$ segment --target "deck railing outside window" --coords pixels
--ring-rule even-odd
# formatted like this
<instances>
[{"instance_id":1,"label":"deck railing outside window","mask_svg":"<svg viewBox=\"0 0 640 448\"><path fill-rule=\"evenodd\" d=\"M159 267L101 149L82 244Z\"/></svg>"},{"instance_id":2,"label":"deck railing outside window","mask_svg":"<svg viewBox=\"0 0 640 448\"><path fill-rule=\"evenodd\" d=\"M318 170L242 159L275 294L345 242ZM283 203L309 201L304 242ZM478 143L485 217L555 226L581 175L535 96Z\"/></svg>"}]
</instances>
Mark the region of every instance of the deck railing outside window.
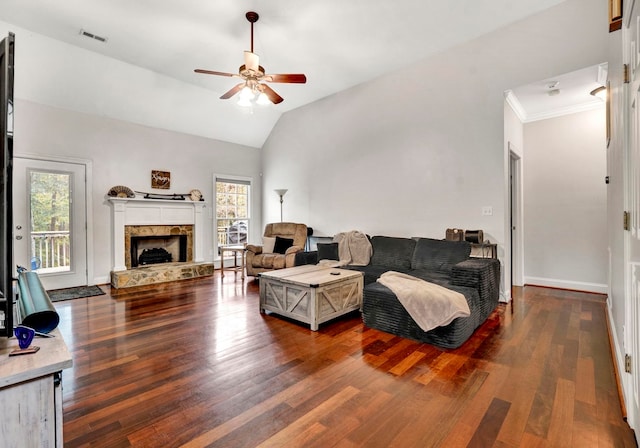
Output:
<instances>
[{"instance_id":1,"label":"deck railing outside window","mask_svg":"<svg viewBox=\"0 0 640 448\"><path fill-rule=\"evenodd\" d=\"M227 245L228 243L228 236L227 227L218 227L217 230L217 236L218 246Z\"/></svg>"}]
</instances>

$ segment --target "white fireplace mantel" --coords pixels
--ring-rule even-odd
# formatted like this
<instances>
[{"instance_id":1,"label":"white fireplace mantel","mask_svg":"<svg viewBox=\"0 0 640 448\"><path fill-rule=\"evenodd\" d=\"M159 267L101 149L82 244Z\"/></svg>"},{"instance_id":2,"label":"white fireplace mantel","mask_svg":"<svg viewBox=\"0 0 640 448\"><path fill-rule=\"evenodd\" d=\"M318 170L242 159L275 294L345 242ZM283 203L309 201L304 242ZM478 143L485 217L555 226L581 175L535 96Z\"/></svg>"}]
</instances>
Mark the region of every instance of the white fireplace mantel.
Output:
<instances>
[{"instance_id":1,"label":"white fireplace mantel","mask_svg":"<svg viewBox=\"0 0 640 448\"><path fill-rule=\"evenodd\" d=\"M125 263L125 225L193 225L193 252L194 262L204 262L204 217L203 210L205 206L205 202L166 200L109 197L112 211L112 249L113 271L122 271L127 269Z\"/></svg>"}]
</instances>

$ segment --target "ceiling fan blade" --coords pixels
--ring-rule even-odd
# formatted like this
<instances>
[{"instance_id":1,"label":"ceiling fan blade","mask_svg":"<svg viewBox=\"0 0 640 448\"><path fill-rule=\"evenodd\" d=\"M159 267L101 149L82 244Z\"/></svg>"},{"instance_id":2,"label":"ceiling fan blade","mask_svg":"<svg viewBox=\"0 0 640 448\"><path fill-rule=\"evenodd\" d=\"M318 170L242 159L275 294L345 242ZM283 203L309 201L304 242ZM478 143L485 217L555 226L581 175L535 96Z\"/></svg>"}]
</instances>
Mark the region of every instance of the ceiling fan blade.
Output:
<instances>
[{"instance_id":1,"label":"ceiling fan blade","mask_svg":"<svg viewBox=\"0 0 640 448\"><path fill-rule=\"evenodd\" d=\"M252 52L248 51L244 51L244 57L245 65L246 69L251 70L255 72L259 72L259 56L256 54Z\"/></svg>"},{"instance_id":2,"label":"ceiling fan blade","mask_svg":"<svg viewBox=\"0 0 640 448\"><path fill-rule=\"evenodd\" d=\"M215 75L229 77L237 76L238 75L234 74L223 72L214 71L202 69L195 69L194 72L198 73Z\"/></svg>"},{"instance_id":3,"label":"ceiling fan blade","mask_svg":"<svg viewBox=\"0 0 640 448\"><path fill-rule=\"evenodd\" d=\"M264 93L269 99L273 104L278 104L283 101L283 98L266 84L259 84L262 88L262 93Z\"/></svg>"},{"instance_id":4,"label":"ceiling fan blade","mask_svg":"<svg viewBox=\"0 0 640 448\"><path fill-rule=\"evenodd\" d=\"M280 83L306 83L306 76L303 74L268 74L263 77L263 80L271 82Z\"/></svg>"},{"instance_id":5,"label":"ceiling fan blade","mask_svg":"<svg viewBox=\"0 0 640 448\"><path fill-rule=\"evenodd\" d=\"M220 97L220 99L228 99L230 98L240 91L245 85L245 83L240 83L235 86Z\"/></svg>"}]
</instances>

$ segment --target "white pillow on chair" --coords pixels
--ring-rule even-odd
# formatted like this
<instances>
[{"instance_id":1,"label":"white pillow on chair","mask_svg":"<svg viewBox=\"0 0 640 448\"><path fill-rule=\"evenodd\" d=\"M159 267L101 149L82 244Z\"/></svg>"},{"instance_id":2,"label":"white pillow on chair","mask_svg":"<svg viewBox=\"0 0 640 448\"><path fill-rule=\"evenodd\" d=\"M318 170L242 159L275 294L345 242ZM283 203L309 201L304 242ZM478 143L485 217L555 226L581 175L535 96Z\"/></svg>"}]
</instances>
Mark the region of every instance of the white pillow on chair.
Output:
<instances>
[{"instance_id":1,"label":"white pillow on chair","mask_svg":"<svg viewBox=\"0 0 640 448\"><path fill-rule=\"evenodd\" d=\"M263 237L263 249L262 253L273 253L275 245L276 239L275 237Z\"/></svg>"}]
</instances>

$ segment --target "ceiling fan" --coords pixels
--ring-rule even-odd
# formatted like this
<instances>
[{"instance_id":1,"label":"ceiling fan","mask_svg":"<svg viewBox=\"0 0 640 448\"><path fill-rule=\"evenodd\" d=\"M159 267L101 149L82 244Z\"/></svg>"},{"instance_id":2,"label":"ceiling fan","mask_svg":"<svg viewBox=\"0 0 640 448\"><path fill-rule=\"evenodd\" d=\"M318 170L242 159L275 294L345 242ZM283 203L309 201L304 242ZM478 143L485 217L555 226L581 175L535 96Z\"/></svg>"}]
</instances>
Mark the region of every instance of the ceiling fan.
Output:
<instances>
[{"instance_id":1,"label":"ceiling fan","mask_svg":"<svg viewBox=\"0 0 640 448\"><path fill-rule=\"evenodd\" d=\"M247 19L251 24L251 51L244 51L244 64L239 67L239 73L235 74L202 69L194 69L196 73L210 74L220 76L241 78L243 81L222 95L219 99L228 99L240 92L240 105L251 105L251 100L255 99L258 104L268 104L269 101L274 104L282 102L283 98L264 82L285 83L306 83L306 76L303 74L266 74L264 68L259 65L259 56L253 52L254 48L253 43L253 24L258 21L259 16L256 12L250 11L245 14Z\"/></svg>"}]
</instances>

